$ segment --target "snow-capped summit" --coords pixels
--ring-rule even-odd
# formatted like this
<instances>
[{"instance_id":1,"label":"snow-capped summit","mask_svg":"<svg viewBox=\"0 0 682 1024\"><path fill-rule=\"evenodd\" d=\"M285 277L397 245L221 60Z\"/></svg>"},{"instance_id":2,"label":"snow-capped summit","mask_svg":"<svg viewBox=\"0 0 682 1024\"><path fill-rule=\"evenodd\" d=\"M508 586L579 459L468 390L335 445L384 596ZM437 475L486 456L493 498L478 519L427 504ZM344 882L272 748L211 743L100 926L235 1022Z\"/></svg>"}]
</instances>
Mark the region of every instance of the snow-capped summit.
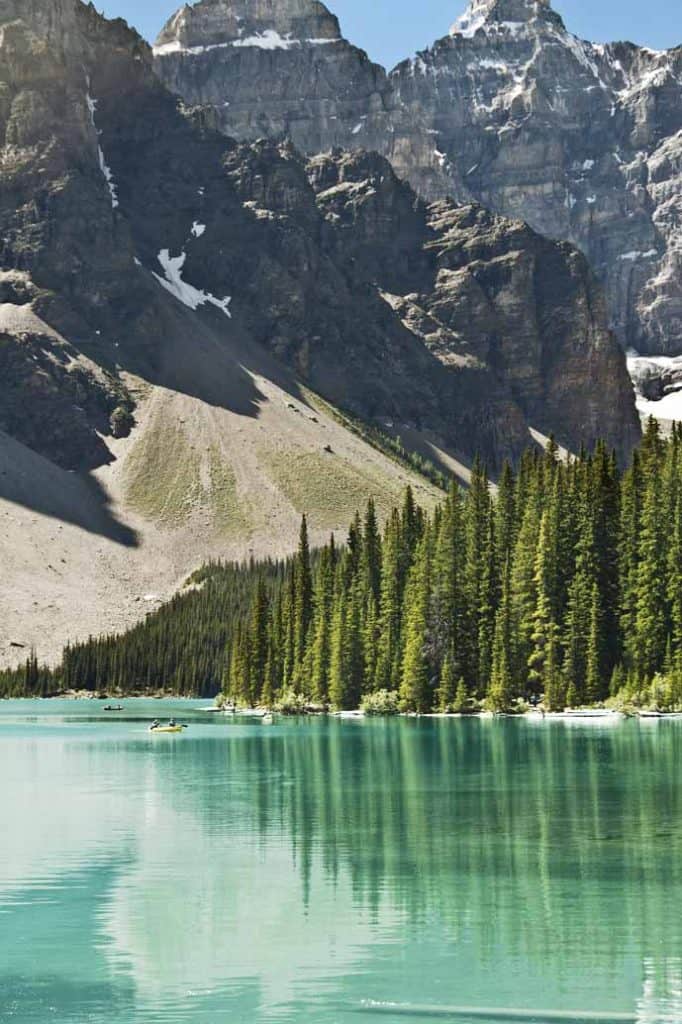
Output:
<instances>
[{"instance_id":1,"label":"snow-capped summit","mask_svg":"<svg viewBox=\"0 0 682 1024\"><path fill-rule=\"evenodd\" d=\"M285 49L310 44L330 43L341 39L338 21L319 0L222 0L203 0L196 4L183 6L168 22L160 34L154 51L161 55L174 52L200 52L204 49L215 47L233 47L271 49Z\"/></svg>"},{"instance_id":2,"label":"snow-capped summit","mask_svg":"<svg viewBox=\"0 0 682 1024\"><path fill-rule=\"evenodd\" d=\"M472 38L480 30L484 30L489 25L501 25L507 27L519 28L525 24L540 19L559 25L563 24L559 15L551 9L550 0L471 0L467 9L455 22L450 29L450 34Z\"/></svg>"}]
</instances>

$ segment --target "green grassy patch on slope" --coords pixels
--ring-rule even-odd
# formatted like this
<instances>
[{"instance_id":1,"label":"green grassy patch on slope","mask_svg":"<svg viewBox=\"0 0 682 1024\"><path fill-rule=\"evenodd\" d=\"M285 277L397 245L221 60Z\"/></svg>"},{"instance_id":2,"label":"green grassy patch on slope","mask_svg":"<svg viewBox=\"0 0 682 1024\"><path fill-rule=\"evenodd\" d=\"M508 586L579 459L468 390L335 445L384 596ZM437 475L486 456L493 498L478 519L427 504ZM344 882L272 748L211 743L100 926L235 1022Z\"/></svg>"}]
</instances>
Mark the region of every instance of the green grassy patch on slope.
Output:
<instances>
[{"instance_id":1,"label":"green grassy patch on slope","mask_svg":"<svg viewBox=\"0 0 682 1024\"><path fill-rule=\"evenodd\" d=\"M217 524L223 532L231 535L250 536L253 531L258 513L250 502L238 493L236 477L231 465L227 462L219 449L215 446L210 449L208 468L210 485L210 505Z\"/></svg>"},{"instance_id":2,"label":"green grassy patch on slope","mask_svg":"<svg viewBox=\"0 0 682 1024\"><path fill-rule=\"evenodd\" d=\"M261 462L277 486L297 512L309 514L315 526L322 529L335 529L358 509L363 509L370 496L374 498L379 516L385 517L402 499L407 480L392 477L371 464L352 463L347 457L331 453L291 449L276 451L264 448L260 453Z\"/></svg>"},{"instance_id":3,"label":"green grassy patch on slope","mask_svg":"<svg viewBox=\"0 0 682 1024\"><path fill-rule=\"evenodd\" d=\"M143 433L128 456L126 466L126 497L132 507L144 517L167 526L181 526L203 498L199 458L189 442L181 424L157 415Z\"/></svg>"}]
</instances>

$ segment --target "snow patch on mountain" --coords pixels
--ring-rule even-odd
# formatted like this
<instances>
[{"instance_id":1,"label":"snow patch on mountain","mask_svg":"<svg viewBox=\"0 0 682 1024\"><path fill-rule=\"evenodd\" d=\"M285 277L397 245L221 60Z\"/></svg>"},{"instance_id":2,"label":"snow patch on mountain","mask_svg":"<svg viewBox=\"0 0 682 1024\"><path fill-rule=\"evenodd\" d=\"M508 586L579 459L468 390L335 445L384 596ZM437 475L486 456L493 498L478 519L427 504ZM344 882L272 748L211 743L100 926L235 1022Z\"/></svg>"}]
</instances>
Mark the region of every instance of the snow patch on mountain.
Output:
<instances>
[{"instance_id":1,"label":"snow patch on mountain","mask_svg":"<svg viewBox=\"0 0 682 1024\"><path fill-rule=\"evenodd\" d=\"M112 208L116 209L119 205L117 189L112 172L105 159L104 153L100 144L98 142L98 159L101 172L107 184L110 193ZM98 137L102 134L97 128L95 115L98 101L91 96L89 92L89 79L88 82L88 90L86 93L86 101L90 116L91 124Z\"/></svg>"},{"instance_id":2,"label":"snow patch on mountain","mask_svg":"<svg viewBox=\"0 0 682 1024\"><path fill-rule=\"evenodd\" d=\"M185 264L187 254L183 251L178 257L171 257L169 250L164 248L158 255L158 260L164 271L164 278L154 272L153 275L159 283L163 287L187 307L196 311L201 305L210 304L221 310L227 317L231 318L229 306L232 301L231 297L226 297L221 300L210 294L191 285L183 280L182 271Z\"/></svg>"},{"instance_id":3,"label":"snow patch on mountain","mask_svg":"<svg viewBox=\"0 0 682 1024\"><path fill-rule=\"evenodd\" d=\"M682 357L654 356L641 356L632 350L627 357L628 370L635 388L637 409L642 417L647 418L651 417L664 422L682 422ZM653 393L658 397L650 397Z\"/></svg>"},{"instance_id":4,"label":"snow patch on mountain","mask_svg":"<svg viewBox=\"0 0 682 1024\"><path fill-rule=\"evenodd\" d=\"M335 38L318 38L298 39L289 34L283 36L274 29L268 29L253 35L224 42L205 45L183 46L179 39L153 47L155 57L176 53L196 55L202 54L215 50L231 48L254 48L266 50L286 50L307 45L315 46L320 45L325 45L337 42Z\"/></svg>"}]
</instances>

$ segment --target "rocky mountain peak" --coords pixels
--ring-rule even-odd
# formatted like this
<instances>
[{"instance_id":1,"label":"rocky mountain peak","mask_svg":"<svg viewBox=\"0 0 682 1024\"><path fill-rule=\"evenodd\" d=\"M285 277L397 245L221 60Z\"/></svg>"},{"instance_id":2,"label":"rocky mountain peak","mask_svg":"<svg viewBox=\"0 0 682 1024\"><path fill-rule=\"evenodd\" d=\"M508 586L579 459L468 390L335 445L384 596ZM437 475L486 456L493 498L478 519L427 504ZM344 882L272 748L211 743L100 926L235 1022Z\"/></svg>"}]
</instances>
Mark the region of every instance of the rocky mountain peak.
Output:
<instances>
[{"instance_id":1,"label":"rocky mountain peak","mask_svg":"<svg viewBox=\"0 0 682 1024\"><path fill-rule=\"evenodd\" d=\"M450 34L471 38L480 30L484 30L490 26L502 26L512 29L519 29L524 25L538 21L543 21L562 26L563 22L558 14L552 9L550 0L470 0L467 10L451 27Z\"/></svg>"},{"instance_id":2,"label":"rocky mountain peak","mask_svg":"<svg viewBox=\"0 0 682 1024\"><path fill-rule=\"evenodd\" d=\"M195 5L184 5L168 22L157 39L155 50L158 54L216 47L257 47L271 50L292 48L307 44L319 44L335 42L341 38L338 20L319 0L203 0Z\"/></svg>"}]
</instances>

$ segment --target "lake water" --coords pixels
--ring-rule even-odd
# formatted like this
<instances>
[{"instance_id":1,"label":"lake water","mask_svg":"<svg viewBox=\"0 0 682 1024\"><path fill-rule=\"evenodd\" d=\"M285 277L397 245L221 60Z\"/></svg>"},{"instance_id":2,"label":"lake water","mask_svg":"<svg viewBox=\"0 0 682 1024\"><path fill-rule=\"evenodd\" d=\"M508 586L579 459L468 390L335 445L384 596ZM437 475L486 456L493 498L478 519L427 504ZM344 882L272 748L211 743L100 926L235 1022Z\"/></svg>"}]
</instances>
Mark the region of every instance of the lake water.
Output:
<instances>
[{"instance_id":1,"label":"lake water","mask_svg":"<svg viewBox=\"0 0 682 1024\"><path fill-rule=\"evenodd\" d=\"M475 1019L457 1008L528 1011L528 1020L553 1020L549 1011L566 1011L568 1021L581 1021L588 1012L650 1024L682 1021L682 722L658 721L609 725L501 720L286 721L272 726L190 712L195 704L127 700L122 715L105 714L97 702L0 702L0 1022L73 1024L242 1024L346 1024ZM174 711L191 726L182 736L149 736L145 722ZM491 1024L505 1015L486 1011L480 1019Z\"/></svg>"}]
</instances>

